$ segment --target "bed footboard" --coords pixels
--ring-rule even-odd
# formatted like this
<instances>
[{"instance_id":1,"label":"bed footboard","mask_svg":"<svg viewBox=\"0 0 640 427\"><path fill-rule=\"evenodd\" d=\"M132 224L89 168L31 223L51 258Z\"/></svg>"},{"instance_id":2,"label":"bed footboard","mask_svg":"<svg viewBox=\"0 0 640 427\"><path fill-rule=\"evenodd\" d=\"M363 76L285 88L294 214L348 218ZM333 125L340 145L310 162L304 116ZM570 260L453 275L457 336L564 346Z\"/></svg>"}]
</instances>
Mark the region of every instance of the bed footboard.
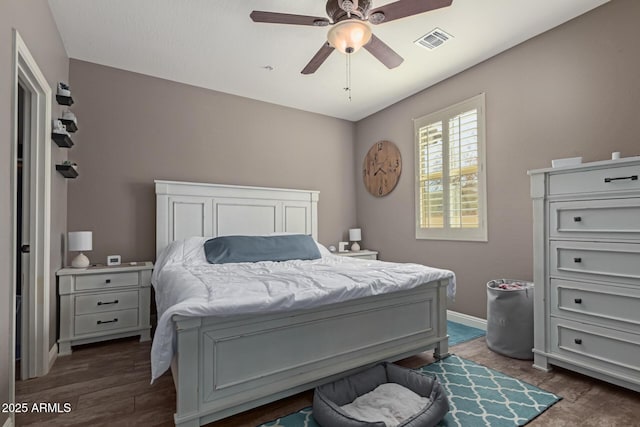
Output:
<instances>
[{"instance_id":1,"label":"bed footboard","mask_svg":"<svg viewBox=\"0 0 640 427\"><path fill-rule=\"evenodd\" d=\"M228 319L210 317L200 318L174 317L177 333L177 349L176 362L172 367L177 393L177 407L175 422L177 426L199 426L314 387L383 360L396 360L433 348L435 358L448 355L448 339L446 331L446 293L447 279L421 285L416 289L360 299L309 310L258 316L240 316Z\"/></svg>"}]
</instances>

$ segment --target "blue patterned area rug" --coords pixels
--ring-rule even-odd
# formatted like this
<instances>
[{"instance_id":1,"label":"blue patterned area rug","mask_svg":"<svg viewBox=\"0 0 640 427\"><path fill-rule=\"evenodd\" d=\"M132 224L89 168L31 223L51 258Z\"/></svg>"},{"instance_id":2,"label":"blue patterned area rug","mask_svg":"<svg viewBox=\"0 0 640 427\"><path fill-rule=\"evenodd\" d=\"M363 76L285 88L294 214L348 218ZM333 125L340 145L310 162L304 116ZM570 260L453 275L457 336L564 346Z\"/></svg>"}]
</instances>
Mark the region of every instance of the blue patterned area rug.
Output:
<instances>
[{"instance_id":1,"label":"blue patterned area rug","mask_svg":"<svg viewBox=\"0 0 640 427\"><path fill-rule=\"evenodd\" d=\"M417 369L418 371L437 375L449 398L450 411L438 426L444 427L461 426L459 427L480 426L500 427L505 426L521 426L526 424L560 400L558 396L499 372L453 355L447 358ZM311 406L279 419L261 425L260 427L320 427L313 418Z\"/></svg>"},{"instance_id":2,"label":"blue patterned area rug","mask_svg":"<svg viewBox=\"0 0 640 427\"><path fill-rule=\"evenodd\" d=\"M447 331L449 335L449 346L452 346L486 335L485 331L480 329L468 326L455 322L447 321Z\"/></svg>"}]
</instances>

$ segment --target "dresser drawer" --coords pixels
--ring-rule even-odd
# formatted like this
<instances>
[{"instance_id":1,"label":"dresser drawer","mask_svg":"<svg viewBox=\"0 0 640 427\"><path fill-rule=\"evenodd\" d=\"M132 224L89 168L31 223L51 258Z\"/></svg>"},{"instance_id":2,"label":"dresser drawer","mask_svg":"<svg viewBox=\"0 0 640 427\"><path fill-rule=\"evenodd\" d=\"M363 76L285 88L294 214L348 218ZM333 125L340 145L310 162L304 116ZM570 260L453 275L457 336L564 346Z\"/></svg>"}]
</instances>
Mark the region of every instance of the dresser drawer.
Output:
<instances>
[{"instance_id":1,"label":"dresser drawer","mask_svg":"<svg viewBox=\"0 0 640 427\"><path fill-rule=\"evenodd\" d=\"M588 170L579 172L573 171L569 173L555 173L549 175L549 188L548 190L550 195L609 192L628 190L640 190L640 166L625 166L619 167Z\"/></svg>"},{"instance_id":2,"label":"dresser drawer","mask_svg":"<svg viewBox=\"0 0 640 427\"><path fill-rule=\"evenodd\" d=\"M640 380L640 367L638 363L638 356L640 352L640 335L595 326L551 317L551 352L561 355L588 367L602 372L611 373L619 377L636 382Z\"/></svg>"},{"instance_id":3,"label":"dresser drawer","mask_svg":"<svg viewBox=\"0 0 640 427\"><path fill-rule=\"evenodd\" d=\"M75 335L81 335L126 328L136 327L138 324L138 309L129 309L95 314L91 314L75 316L74 322L75 330Z\"/></svg>"},{"instance_id":4,"label":"dresser drawer","mask_svg":"<svg viewBox=\"0 0 640 427\"><path fill-rule=\"evenodd\" d=\"M569 278L640 285L640 244L579 242L565 241L550 241L550 276Z\"/></svg>"},{"instance_id":5,"label":"dresser drawer","mask_svg":"<svg viewBox=\"0 0 640 427\"><path fill-rule=\"evenodd\" d=\"M632 198L628 199L616 199L564 202L556 202L550 203L549 231L551 238L573 238L577 237L592 238L601 238L615 240L640 239L640 198Z\"/></svg>"},{"instance_id":6,"label":"dresser drawer","mask_svg":"<svg viewBox=\"0 0 640 427\"><path fill-rule=\"evenodd\" d=\"M563 317L585 322L594 323L609 327L626 329L636 331L640 325L640 289L624 288L613 286L555 279L551 279L550 309L551 314L558 317Z\"/></svg>"},{"instance_id":7,"label":"dresser drawer","mask_svg":"<svg viewBox=\"0 0 640 427\"><path fill-rule=\"evenodd\" d=\"M138 291L128 291L124 292L116 292L77 296L75 299L75 314L78 315L88 314L137 308L138 306Z\"/></svg>"},{"instance_id":8,"label":"dresser drawer","mask_svg":"<svg viewBox=\"0 0 640 427\"><path fill-rule=\"evenodd\" d=\"M138 286L138 278L139 276L137 272L119 272L117 273L94 274L88 275L78 275L75 279L75 290L97 289L128 286Z\"/></svg>"}]
</instances>

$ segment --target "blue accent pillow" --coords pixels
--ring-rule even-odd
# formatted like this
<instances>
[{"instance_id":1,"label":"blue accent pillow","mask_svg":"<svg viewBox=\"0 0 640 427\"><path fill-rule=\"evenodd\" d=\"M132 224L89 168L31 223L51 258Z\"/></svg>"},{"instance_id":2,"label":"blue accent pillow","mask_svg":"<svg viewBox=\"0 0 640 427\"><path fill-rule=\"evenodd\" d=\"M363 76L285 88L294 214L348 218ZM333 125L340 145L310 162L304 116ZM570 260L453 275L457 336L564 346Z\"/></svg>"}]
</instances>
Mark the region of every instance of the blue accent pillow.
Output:
<instances>
[{"instance_id":1,"label":"blue accent pillow","mask_svg":"<svg viewBox=\"0 0 640 427\"><path fill-rule=\"evenodd\" d=\"M221 236L205 241L204 248L207 261L212 264L236 263L245 262L301 260L309 260L321 258L318 247L311 236L300 234L293 235L263 236Z\"/></svg>"}]
</instances>

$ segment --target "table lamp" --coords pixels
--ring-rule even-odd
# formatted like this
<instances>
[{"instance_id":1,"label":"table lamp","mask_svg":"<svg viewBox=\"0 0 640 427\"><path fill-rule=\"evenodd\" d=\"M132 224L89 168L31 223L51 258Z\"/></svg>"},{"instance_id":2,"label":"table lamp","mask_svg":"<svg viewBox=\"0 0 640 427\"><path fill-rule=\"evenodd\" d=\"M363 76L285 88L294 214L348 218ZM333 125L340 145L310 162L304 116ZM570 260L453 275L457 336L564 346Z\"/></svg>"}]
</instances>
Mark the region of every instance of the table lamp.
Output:
<instances>
[{"instance_id":1,"label":"table lamp","mask_svg":"<svg viewBox=\"0 0 640 427\"><path fill-rule=\"evenodd\" d=\"M360 245L357 243L362 240L361 235L361 229L359 228L355 228L353 229L349 229L349 240L353 242L354 242L351 247L351 251L356 252L360 251Z\"/></svg>"},{"instance_id":2,"label":"table lamp","mask_svg":"<svg viewBox=\"0 0 640 427\"><path fill-rule=\"evenodd\" d=\"M71 266L75 268L88 268L90 264L89 258L82 253L82 251L92 251L92 232L89 231L68 232L68 249L70 252L77 251L81 252L72 260Z\"/></svg>"}]
</instances>

